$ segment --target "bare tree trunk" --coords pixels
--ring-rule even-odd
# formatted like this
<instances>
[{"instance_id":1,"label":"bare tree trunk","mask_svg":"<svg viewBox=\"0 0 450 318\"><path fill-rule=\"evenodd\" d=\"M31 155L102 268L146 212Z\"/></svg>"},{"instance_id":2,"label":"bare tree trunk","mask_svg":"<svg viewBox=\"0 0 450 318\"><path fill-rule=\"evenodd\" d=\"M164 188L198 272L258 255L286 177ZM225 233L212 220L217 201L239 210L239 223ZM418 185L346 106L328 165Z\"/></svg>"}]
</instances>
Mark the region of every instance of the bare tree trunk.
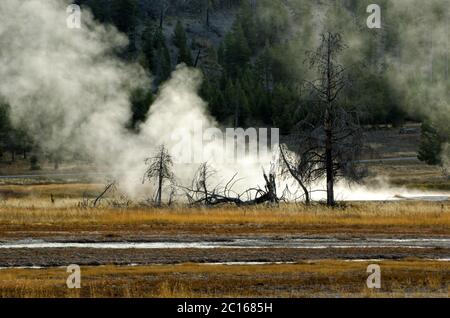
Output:
<instances>
[{"instance_id":1,"label":"bare tree trunk","mask_svg":"<svg viewBox=\"0 0 450 318\"><path fill-rule=\"evenodd\" d=\"M160 16L159 27L161 29L163 28L164 16L164 8L162 7L160 12Z\"/></svg>"},{"instance_id":2,"label":"bare tree trunk","mask_svg":"<svg viewBox=\"0 0 450 318\"><path fill-rule=\"evenodd\" d=\"M159 165L159 173L158 184L157 203L158 206L161 206L162 200L162 192L163 174L163 155L161 152L161 155Z\"/></svg>"},{"instance_id":3,"label":"bare tree trunk","mask_svg":"<svg viewBox=\"0 0 450 318\"><path fill-rule=\"evenodd\" d=\"M202 174L204 175L202 176L203 182L203 187L205 198L205 202L209 202L207 186L206 184L207 180L207 168L206 164L203 168Z\"/></svg>"},{"instance_id":4,"label":"bare tree trunk","mask_svg":"<svg viewBox=\"0 0 450 318\"><path fill-rule=\"evenodd\" d=\"M333 148L332 139L332 135L333 137L332 131L329 126L331 121L327 120L325 131L326 131L326 165L327 187L327 206L335 206L334 197L334 180L333 167L332 146Z\"/></svg>"},{"instance_id":5,"label":"bare tree trunk","mask_svg":"<svg viewBox=\"0 0 450 318\"><path fill-rule=\"evenodd\" d=\"M240 108L239 101L237 100L235 100L236 105L235 103L234 116L234 128L238 128L240 123L240 111L239 106Z\"/></svg>"},{"instance_id":6,"label":"bare tree trunk","mask_svg":"<svg viewBox=\"0 0 450 318\"><path fill-rule=\"evenodd\" d=\"M209 27L210 25L210 0L205 0L206 4L206 26Z\"/></svg>"},{"instance_id":7,"label":"bare tree trunk","mask_svg":"<svg viewBox=\"0 0 450 318\"><path fill-rule=\"evenodd\" d=\"M327 187L327 206L335 206L334 197L334 184L333 161L333 143L332 120L332 76L331 72L332 68L331 53L331 36L332 35L328 34L327 57L327 98L328 100L324 126L326 135L326 165Z\"/></svg>"},{"instance_id":8,"label":"bare tree trunk","mask_svg":"<svg viewBox=\"0 0 450 318\"><path fill-rule=\"evenodd\" d=\"M200 59L201 49L199 49L197 54L196 57L193 67L195 67L195 69L198 65L198 63Z\"/></svg>"}]
</instances>

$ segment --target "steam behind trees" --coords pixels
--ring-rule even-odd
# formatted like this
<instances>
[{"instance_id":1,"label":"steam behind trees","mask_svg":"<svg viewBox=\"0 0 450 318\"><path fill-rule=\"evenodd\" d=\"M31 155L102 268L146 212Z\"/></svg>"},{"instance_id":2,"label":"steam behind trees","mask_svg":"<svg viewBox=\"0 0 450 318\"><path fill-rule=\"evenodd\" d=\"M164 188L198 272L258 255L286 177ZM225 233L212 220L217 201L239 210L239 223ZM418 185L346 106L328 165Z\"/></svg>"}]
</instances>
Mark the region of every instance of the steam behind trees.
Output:
<instances>
[{"instance_id":1,"label":"steam behind trees","mask_svg":"<svg viewBox=\"0 0 450 318\"><path fill-rule=\"evenodd\" d=\"M2 153L44 153L56 162L71 160L75 157L87 158L96 164L110 166L127 191L134 194L148 193L133 186L145 170L143 160L157 145L165 144L168 150L173 146L172 133L181 127L191 134L194 129L194 119L201 119L206 127L278 127L285 136L300 136L288 148L301 158L305 150L297 148L299 143L320 149L313 162L325 163L328 156L328 173L301 175L309 180L327 175L329 185L338 177L356 177L351 171L361 145L360 129L388 125L399 126L408 120L425 121L434 129L432 134L424 124L423 158L434 152L439 164L448 165L449 79L448 9L446 1L432 0L425 5L419 0L379 1L382 11L382 29L368 29L366 25L368 1L257 0L195 1L126 0L76 1L83 7L83 25L81 30L65 29L65 8L69 1L5 0L0 2L0 76L3 80L0 86L0 128ZM328 89L323 82L316 88L303 84L317 78L317 68L311 68L304 61L322 44L321 34L340 33L348 47L339 54L338 64L346 71L346 78L336 100L319 96ZM272 159L269 153L262 161L250 167L243 165L214 167L229 179L238 171L244 174L243 191L251 184L268 184L260 171L261 165L267 165ZM181 168L174 164L174 173L184 180L191 180L197 167ZM291 167L301 171L298 159ZM197 66L190 69L178 63ZM333 87L342 81L337 76ZM334 200L331 195L328 200L331 205Z\"/></svg>"}]
</instances>

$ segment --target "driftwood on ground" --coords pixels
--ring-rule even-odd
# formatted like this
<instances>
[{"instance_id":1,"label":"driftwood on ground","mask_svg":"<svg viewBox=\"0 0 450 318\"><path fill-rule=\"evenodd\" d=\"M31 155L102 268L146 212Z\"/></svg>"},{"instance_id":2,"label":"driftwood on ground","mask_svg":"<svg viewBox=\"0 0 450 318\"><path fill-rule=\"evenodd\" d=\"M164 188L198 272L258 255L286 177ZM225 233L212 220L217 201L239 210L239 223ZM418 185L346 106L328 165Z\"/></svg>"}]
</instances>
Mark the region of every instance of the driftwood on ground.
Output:
<instances>
[{"instance_id":1,"label":"driftwood on ground","mask_svg":"<svg viewBox=\"0 0 450 318\"><path fill-rule=\"evenodd\" d=\"M234 187L239 180L236 174L226 182L225 186L216 185L211 187L210 182L212 176L216 174L208 164L204 163L199 168L192 182L191 187L185 187L184 189L190 204L195 205L199 205L214 206L222 204L234 204L238 206L255 205L266 203L279 203L279 199L277 195L276 178L274 173L267 174L263 172L265 183L264 189L260 188L250 188L241 193L234 191Z\"/></svg>"}]
</instances>

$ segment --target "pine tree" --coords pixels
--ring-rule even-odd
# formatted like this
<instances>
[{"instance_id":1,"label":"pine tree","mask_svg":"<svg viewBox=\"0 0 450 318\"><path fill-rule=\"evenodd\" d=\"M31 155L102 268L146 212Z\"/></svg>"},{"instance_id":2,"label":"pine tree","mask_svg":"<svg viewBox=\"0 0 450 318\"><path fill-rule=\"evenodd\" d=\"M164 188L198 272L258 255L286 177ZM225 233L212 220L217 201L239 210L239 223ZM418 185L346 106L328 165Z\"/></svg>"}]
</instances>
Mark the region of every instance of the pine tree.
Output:
<instances>
[{"instance_id":1,"label":"pine tree","mask_svg":"<svg viewBox=\"0 0 450 318\"><path fill-rule=\"evenodd\" d=\"M162 82L169 78L172 70L171 59L169 51L167 47L165 38L162 30L158 28L155 32L154 36L153 45L155 52L155 57L153 65L154 65L153 72L158 78L158 82Z\"/></svg>"},{"instance_id":2,"label":"pine tree","mask_svg":"<svg viewBox=\"0 0 450 318\"><path fill-rule=\"evenodd\" d=\"M187 41L187 37L183 26L180 20L177 21L177 22L173 36L173 42L175 46L179 49L185 46L186 46Z\"/></svg>"},{"instance_id":3,"label":"pine tree","mask_svg":"<svg viewBox=\"0 0 450 318\"><path fill-rule=\"evenodd\" d=\"M272 94L272 98L273 104L272 105L273 122L276 127L280 128L281 132L285 134L289 133L293 126L297 118L294 115L298 101L297 100L296 94L283 84L277 84L274 89Z\"/></svg>"},{"instance_id":4,"label":"pine tree","mask_svg":"<svg viewBox=\"0 0 450 318\"><path fill-rule=\"evenodd\" d=\"M262 52L258 58L255 63L257 74L260 80L263 84L266 90L270 90L273 85L272 62L271 49L270 45L268 41L266 41L264 48Z\"/></svg>"},{"instance_id":5,"label":"pine tree","mask_svg":"<svg viewBox=\"0 0 450 318\"><path fill-rule=\"evenodd\" d=\"M134 30L136 23L137 4L136 0L113 0L111 6L111 17L114 24L118 29L120 31L126 34L130 34Z\"/></svg>"},{"instance_id":6,"label":"pine tree","mask_svg":"<svg viewBox=\"0 0 450 318\"><path fill-rule=\"evenodd\" d=\"M225 103L223 95L217 83L213 82L214 81L205 80L202 85L201 94L202 98L208 103L208 109L210 113L214 118L220 122L224 121L226 117L225 107Z\"/></svg>"},{"instance_id":7,"label":"pine tree","mask_svg":"<svg viewBox=\"0 0 450 318\"><path fill-rule=\"evenodd\" d=\"M234 111L234 126L237 127L244 127L248 118L249 108L249 104L248 99L244 90L243 89L241 84L239 80L237 80L235 86L235 91L236 101Z\"/></svg>"},{"instance_id":8,"label":"pine tree","mask_svg":"<svg viewBox=\"0 0 450 318\"><path fill-rule=\"evenodd\" d=\"M177 64L184 63L189 66L192 66L193 64L192 56L191 51L188 46L186 33L180 21L178 21L175 30L173 37L173 41L174 45L178 48L178 57Z\"/></svg>"},{"instance_id":9,"label":"pine tree","mask_svg":"<svg viewBox=\"0 0 450 318\"><path fill-rule=\"evenodd\" d=\"M224 92L225 108L224 112L226 117L229 117L234 115L234 111L236 107L237 102L235 92L235 88L233 82L230 78L227 78L226 81Z\"/></svg>"},{"instance_id":10,"label":"pine tree","mask_svg":"<svg viewBox=\"0 0 450 318\"><path fill-rule=\"evenodd\" d=\"M253 11L249 0L242 0L241 7L238 15L238 19L239 23L242 27L245 36L249 47L252 53L255 53L258 45L258 37L255 20L254 16L255 16Z\"/></svg>"},{"instance_id":11,"label":"pine tree","mask_svg":"<svg viewBox=\"0 0 450 318\"><path fill-rule=\"evenodd\" d=\"M233 29L233 32L228 34L225 40L225 61L227 72L230 76L236 77L240 69L244 68L250 60L251 52L246 38L240 23L236 23Z\"/></svg>"},{"instance_id":12,"label":"pine tree","mask_svg":"<svg viewBox=\"0 0 450 318\"><path fill-rule=\"evenodd\" d=\"M202 59L201 68L205 77L213 81L218 82L222 73L222 68L218 61L218 56L216 51L214 48L214 46L210 45L207 49L207 57Z\"/></svg>"},{"instance_id":13,"label":"pine tree","mask_svg":"<svg viewBox=\"0 0 450 318\"><path fill-rule=\"evenodd\" d=\"M153 69L154 49L154 31L152 27L151 26L147 26L144 31L142 35L142 52L148 64L149 69L151 70Z\"/></svg>"},{"instance_id":14,"label":"pine tree","mask_svg":"<svg viewBox=\"0 0 450 318\"><path fill-rule=\"evenodd\" d=\"M225 52L225 47L224 42L221 42L221 43L218 50L217 54L218 62L221 66L225 66L226 61Z\"/></svg>"},{"instance_id":15,"label":"pine tree","mask_svg":"<svg viewBox=\"0 0 450 318\"><path fill-rule=\"evenodd\" d=\"M421 141L418 154L418 159L430 165L436 165L441 164L441 158L440 156L442 148L442 145L444 142L443 138L440 136L438 131L432 124L428 122L424 122L422 125L422 132Z\"/></svg>"},{"instance_id":16,"label":"pine tree","mask_svg":"<svg viewBox=\"0 0 450 318\"><path fill-rule=\"evenodd\" d=\"M153 101L153 95L151 90L145 90L141 88L137 88L131 96L132 116L130 125L132 129L136 129L139 124L140 123L145 121L148 112Z\"/></svg>"},{"instance_id":17,"label":"pine tree","mask_svg":"<svg viewBox=\"0 0 450 318\"><path fill-rule=\"evenodd\" d=\"M7 150L9 142L9 135L12 128L11 126L10 117L10 109L9 105L5 103L0 100L0 153L3 157L3 152Z\"/></svg>"},{"instance_id":18,"label":"pine tree","mask_svg":"<svg viewBox=\"0 0 450 318\"><path fill-rule=\"evenodd\" d=\"M107 23L111 22L111 12L108 0L89 0L84 4L86 5L90 8L95 18L101 23Z\"/></svg>"}]
</instances>

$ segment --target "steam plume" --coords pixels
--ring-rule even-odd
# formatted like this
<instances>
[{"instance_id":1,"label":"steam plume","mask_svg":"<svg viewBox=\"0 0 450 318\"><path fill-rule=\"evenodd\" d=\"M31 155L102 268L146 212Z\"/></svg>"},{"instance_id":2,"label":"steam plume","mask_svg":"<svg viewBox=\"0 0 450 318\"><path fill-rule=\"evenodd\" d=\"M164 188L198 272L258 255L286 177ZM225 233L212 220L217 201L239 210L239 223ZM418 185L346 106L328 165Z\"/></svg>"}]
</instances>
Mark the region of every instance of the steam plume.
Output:
<instances>
[{"instance_id":1,"label":"steam plume","mask_svg":"<svg viewBox=\"0 0 450 318\"><path fill-rule=\"evenodd\" d=\"M130 118L129 96L133 88L151 85L149 77L138 64L126 64L113 56L114 51L127 44L127 39L114 28L96 23L87 11L83 12L83 24L81 29L70 29L66 27L66 8L71 2L56 0L6 0L0 2L0 76L3 80L0 86L0 96L5 97L12 109L11 117L15 125L23 125L45 151L72 154L79 152L89 154L98 166L107 167L120 182L129 195L137 196L143 192L141 181L144 170L144 160L162 143L170 149L187 150L197 153L207 147L207 153L215 153L217 158L225 156L222 143L211 141L205 145L192 136L200 123L205 128L215 127L217 123L206 113L206 106L197 93L201 80L199 71L180 66L174 72L170 80L163 85L138 135L129 132L125 127ZM254 185L261 179L261 166L271 160L269 155L265 161L248 163L243 159L233 166L212 162L224 178L228 178L236 171ZM181 182L185 182L191 178L196 167L187 165L176 165L175 171ZM187 144L182 144L178 133L183 132L185 140L191 140L190 149L179 149Z\"/></svg>"},{"instance_id":2,"label":"steam plume","mask_svg":"<svg viewBox=\"0 0 450 318\"><path fill-rule=\"evenodd\" d=\"M151 86L149 76L138 64L127 64L115 57L114 52L126 45L128 40L113 27L97 24L88 11L83 11L82 29L70 29L66 27L66 7L71 3L67 0L1 0L0 5L0 94L11 106L12 121L17 126L23 126L45 151L73 154L78 153L88 154L99 167L107 167L120 182L129 195L139 196L145 191L140 183L144 168L144 158L150 155L157 146L163 143L170 149L179 149L180 141L174 134L180 132L189 137L193 136L200 121L205 129L218 126L207 113L205 105L197 93L201 79L200 72L181 66L177 68L168 82L163 85L138 135L128 131L125 127L130 118L129 93L136 87ZM225 180L237 171L244 180L238 185L244 188L262 183L261 167L266 167L272 158L269 153L253 160L242 160L232 166L209 158ZM436 80L425 85L424 92L433 89L433 94L441 97L430 115L438 119L443 112L448 117L448 100L445 87ZM189 138L194 141L190 146L194 153L207 148L207 153L215 153L216 158L226 156L220 141L209 141L206 145ZM184 183L191 178L196 167L189 165L177 165L175 173ZM416 33L413 29L403 43L404 49L401 55L405 56L416 39ZM356 31L352 31L350 38L354 48L358 49L361 42ZM406 83L405 77L392 76L396 83ZM435 41L435 52L441 52L441 41ZM444 30L440 24L433 27L440 34ZM319 30L323 29L308 25L305 30ZM306 43L312 47L316 44L311 38ZM308 8L307 12L320 12ZM413 60L411 70L417 66ZM398 1L407 4L412 1ZM399 57L391 57L397 62Z\"/></svg>"}]
</instances>

